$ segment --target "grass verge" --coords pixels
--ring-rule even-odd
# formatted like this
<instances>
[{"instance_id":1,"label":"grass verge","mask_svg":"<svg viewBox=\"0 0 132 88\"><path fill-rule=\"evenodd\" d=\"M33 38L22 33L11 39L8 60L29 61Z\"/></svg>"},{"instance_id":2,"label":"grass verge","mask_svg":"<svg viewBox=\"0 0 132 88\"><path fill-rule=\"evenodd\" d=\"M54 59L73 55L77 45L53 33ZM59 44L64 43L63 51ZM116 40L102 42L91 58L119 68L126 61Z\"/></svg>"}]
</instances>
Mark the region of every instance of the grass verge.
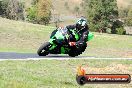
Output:
<instances>
[{"instance_id":1,"label":"grass verge","mask_svg":"<svg viewBox=\"0 0 132 88\"><path fill-rule=\"evenodd\" d=\"M132 74L132 62L128 60L87 60L44 60L34 61L30 60L32 61L1 61L0 64L0 88L75 88L80 87L76 82L75 78L76 74L76 70L77 66L83 64L84 68L86 69L87 73L91 74L95 73L96 74L104 74L102 73L109 74L113 73L124 74ZM118 88L130 88L132 87L132 83L128 84L106 84L108 85L102 84L92 84L84 85L83 88L113 88L111 87Z\"/></svg>"},{"instance_id":2,"label":"grass verge","mask_svg":"<svg viewBox=\"0 0 132 88\"><path fill-rule=\"evenodd\" d=\"M40 45L49 40L49 37L51 33L55 28L50 26L46 26L34 24L24 22L16 21L9 20L4 18L0 18L0 52L18 52L27 53L28 52L32 53L36 53L36 52ZM94 33L95 36L94 39L89 42L88 43L88 47L82 55L85 56L103 57L127 57L132 58L132 36L123 35L105 34Z\"/></svg>"}]
</instances>

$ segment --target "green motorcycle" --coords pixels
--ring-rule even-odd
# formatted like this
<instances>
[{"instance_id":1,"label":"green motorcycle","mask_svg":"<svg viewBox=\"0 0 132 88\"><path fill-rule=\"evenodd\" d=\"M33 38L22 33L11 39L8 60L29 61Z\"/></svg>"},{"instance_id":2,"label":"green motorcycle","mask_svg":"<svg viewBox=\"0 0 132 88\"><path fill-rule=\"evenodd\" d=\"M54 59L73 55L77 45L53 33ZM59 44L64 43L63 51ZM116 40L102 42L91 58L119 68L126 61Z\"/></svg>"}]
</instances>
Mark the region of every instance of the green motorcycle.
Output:
<instances>
[{"instance_id":1,"label":"green motorcycle","mask_svg":"<svg viewBox=\"0 0 132 88\"><path fill-rule=\"evenodd\" d=\"M87 46L87 44L81 47L78 46L78 50L74 49L74 47L71 47L69 44L70 39L69 41L69 39L71 35L71 32L73 36L74 34L75 40L76 41L80 40L79 39L79 36L77 32L75 31L77 30L68 30L66 27L64 28L59 27L59 28L53 31L50 37L50 38L49 42L47 42L40 46L40 47L37 52L38 55L41 56L45 56L49 54L67 54L72 57L78 56L79 55L83 53L81 52L84 52ZM88 35L87 41L91 40L93 37L93 35L90 31Z\"/></svg>"}]
</instances>

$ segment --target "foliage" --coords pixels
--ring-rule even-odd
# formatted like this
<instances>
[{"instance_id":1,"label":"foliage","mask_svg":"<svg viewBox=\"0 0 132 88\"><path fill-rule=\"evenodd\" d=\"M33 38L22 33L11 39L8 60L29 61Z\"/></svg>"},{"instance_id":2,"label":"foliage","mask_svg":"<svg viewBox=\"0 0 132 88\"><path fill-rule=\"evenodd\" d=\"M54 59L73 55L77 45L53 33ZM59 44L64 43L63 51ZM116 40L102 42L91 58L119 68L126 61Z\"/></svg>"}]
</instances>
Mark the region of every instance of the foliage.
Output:
<instances>
[{"instance_id":1,"label":"foliage","mask_svg":"<svg viewBox=\"0 0 132 88\"><path fill-rule=\"evenodd\" d=\"M123 22L119 20L115 20L112 22L111 33L114 34L118 33L118 30L117 29L119 28L123 28Z\"/></svg>"},{"instance_id":2,"label":"foliage","mask_svg":"<svg viewBox=\"0 0 132 88\"><path fill-rule=\"evenodd\" d=\"M6 14L6 9L8 5L9 0L3 0L1 1L0 2L0 9L1 7L0 11L1 15L0 13L1 16L5 16Z\"/></svg>"},{"instance_id":3,"label":"foliage","mask_svg":"<svg viewBox=\"0 0 132 88\"><path fill-rule=\"evenodd\" d=\"M90 23L91 26L92 24L92 28L90 25L90 30L95 31L93 30L99 31L100 29L104 32L106 32L107 27L108 28L110 28L113 30L117 29L115 27L114 21L117 20L118 16L118 10L116 2L116 0L83 0L84 11L86 16ZM121 26L123 25L118 25ZM114 28L113 26L114 24ZM113 27L114 29L112 29Z\"/></svg>"},{"instance_id":4,"label":"foliage","mask_svg":"<svg viewBox=\"0 0 132 88\"><path fill-rule=\"evenodd\" d=\"M37 0L32 0L31 4L33 5L37 5L35 4L39 1Z\"/></svg>"},{"instance_id":5,"label":"foliage","mask_svg":"<svg viewBox=\"0 0 132 88\"><path fill-rule=\"evenodd\" d=\"M119 11L119 17L123 20L125 25L128 26L132 26L132 7L130 6L126 7L128 8L120 8Z\"/></svg>"},{"instance_id":6,"label":"foliage","mask_svg":"<svg viewBox=\"0 0 132 88\"><path fill-rule=\"evenodd\" d=\"M50 12L52 5L51 4L51 0L34 0L32 7L31 7L27 10L28 16L27 17L29 21L34 23L45 24L45 25L49 23L51 16L51 10Z\"/></svg>"},{"instance_id":7,"label":"foliage","mask_svg":"<svg viewBox=\"0 0 132 88\"><path fill-rule=\"evenodd\" d=\"M32 4L27 10L24 5L26 4L24 3L20 0L3 0L1 1L0 2L0 15L5 17L9 19L18 20L25 20L26 17L28 19L26 20L34 23L45 24L45 25L49 23L51 16L51 9L52 5L51 0L32 0L31 4Z\"/></svg>"},{"instance_id":8,"label":"foliage","mask_svg":"<svg viewBox=\"0 0 132 88\"><path fill-rule=\"evenodd\" d=\"M51 11L50 10L52 6L51 4L51 0L38 0L37 7L37 20L38 20L40 24L45 24L45 25L49 23L51 16Z\"/></svg>"},{"instance_id":9,"label":"foliage","mask_svg":"<svg viewBox=\"0 0 132 88\"><path fill-rule=\"evenodd\" d=\"M131 10L130 8L128 12L127 19L126 18L125 22L127 26L132 26L132 7Z\"/></svg>"},{"instance_id":10,"label":"foliage","mask_svg":"<svg viewBox=\"0 0 132 88\"><path fill-rule=\"evenodd\" d=\"M4 14L3 13L2 5L2 1L0 1L0 15Z\"/></svg>"},{"instance_id":11,"label":"foliage","mask_svg":"<svg viewBox=\"0 0 132 88\"><path fill-rule=\"evenodd\" d=\"M24 20L23 10L24 6L23 3L18 0L2 0L1 5L2 14L1 12L2 16L3 16L9 19L17 20L21 19Z\"/></svg>"},{"instance_id":12,"label":"foliage","mask_svg":"<svg viewBox=\"0 0 132 88\"><path fill-rule=\"evenodd\" d=\"M27 17L29 22L34 22L32 23L36 22L37 10L35 5L33 6L29 8L28 7L27 14L28 14Z\"/></svg>"},{"instance_id":13,"label":"foliage","mask_svg":"<svg viewBox=\"0 0 132 88\"><path fill-rule=\"evenodd\" d=\"M123 35L127 33L126 32L123 27L118 28L115 30L117 30L117 34Z\"/></svg>"},{"instance_id":14,"label":"foliage","mask_svg":"<svg viewBox=\"0 0 132 88\"><path fill-rule=\"evenodd\" d=\"M106 28L106 33L110 33L109 34L111 33L111 29L110 28Z\"/></svg>"}]
</instances>

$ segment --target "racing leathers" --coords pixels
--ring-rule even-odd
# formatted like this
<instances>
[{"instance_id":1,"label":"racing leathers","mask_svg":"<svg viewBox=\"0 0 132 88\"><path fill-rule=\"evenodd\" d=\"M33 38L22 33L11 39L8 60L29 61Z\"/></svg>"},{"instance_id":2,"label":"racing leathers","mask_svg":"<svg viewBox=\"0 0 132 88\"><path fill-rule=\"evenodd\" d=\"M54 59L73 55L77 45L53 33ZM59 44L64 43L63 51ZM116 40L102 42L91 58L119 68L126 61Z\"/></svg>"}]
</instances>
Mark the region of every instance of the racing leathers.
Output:
<instances>
[{"instance_id":1,"label":"racing leathers","mask_svg":"<svg viewBox=\"0 0 132 88\"><path fill-rule=\"evenodd\" d=\"M69 30L76 30L76 32L77 32L79 36L79 40L78 41L74 41L76 46L79 47L80 45L80 47L86 44L88 36L89 30L88 26L87 25L83 28L78 30L76 26L77 25L69 25L65 27ZM72 39L74 40L75 36L73 34L71 37L71 41L68 42L73 42ZM72 34L72 33L71 32L71 34Z\"/></svg>"}]
</instances>

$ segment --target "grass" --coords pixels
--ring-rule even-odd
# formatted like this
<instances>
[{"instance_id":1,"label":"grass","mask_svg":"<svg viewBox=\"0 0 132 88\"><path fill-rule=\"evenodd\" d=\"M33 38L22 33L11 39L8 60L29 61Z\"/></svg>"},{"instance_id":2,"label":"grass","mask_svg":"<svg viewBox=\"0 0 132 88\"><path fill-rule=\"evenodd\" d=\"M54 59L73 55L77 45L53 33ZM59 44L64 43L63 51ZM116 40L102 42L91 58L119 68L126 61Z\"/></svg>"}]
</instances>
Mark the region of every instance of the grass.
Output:
<instances>
[{"instance_id":1,"label":"grass","mask_svg":"<svg viewBox=\"0 0 132 88\"><path fill-rule=\"evenodd\" d=\"M14 21L9 20L1 18L0 19L0 51L12 51L23 52L27 51L28 52L33 52L31 51L35 52L37 48L38 50L39 45L45 41L48 41L50 32L55 29L52 28L54 27L45 26L34 24Z\"/></svg>"},{"instance_id":2,"label":"grass","mask_svg":"<svg viewBox=\"0 0 132 88\"><path fill-rule=\"evenodd\" d=\"M91 73L89 74L96 73L103 73L107 74L114 73L123 74L127 73L128 74L132 74L132 62L131 62L128 60L117 60L119 61L111 60L44 60L34 61L30 60L32 61L1 61L0 64L0 88L76 88L80 87L76 82L75 78L76 74L76 70L77 66L83 64L83 67L86 69L87 73ZM132 83L128 84L110 84L106 85L102 84L92 84L84 85L83 88L112 88L110 87L119 88L128 88L132 87Z\"/></svg>"},{"instance_id":3,"label":"grass","mask_svg":"<svg viewBox=\"0 0 132 88\"><path fill-rule=\"evenodd\" d=\"M100 56L105 57L132 57L132 36L120 35L108 34L110 35L106 34L102 34L94 33L95 35L94 39L90 42L88 43L89 47L87 49L88 55L99 57L102 57Z\"/></svg>"},{"instance_id":4,"label":"grass","mask_svg":"<svg viewBox=\"0 0 132 88\"><path fill-rule=\"evenodd\" d=\"M82 60L41 60L35 61L31 60L27 61L0 61L0 88L75 88L80 87L76 82L75 78L77 66L83 64L87 72L88 73L92 74L93 73L102 73L100 74L106 73L110 74L111 73L132 74L132 62L129 60L86 60L80 59ZM34 24L23 22L9 20L2 18L0 18L0 52L21 52L23 53L28 52L35 53L39 46L45 42L49 40L49 36L50 34L54 29L54 27ZM88 56L103 57L132 57L131 55L132 51L132 36L104 34L94 33L95 36L93 40L92 40L88 43L88 47L84 53L82 55ZM132 87L132 83L128 84L110 84L106 85L102 84L94 84L84 85L83 88L109 88L113 87L124 88L128 88Z\"/></svg>"},{"instance_id":5,"label":"grass","mask_svg":"<svg viewBox=\"0 0 132 88\"><path fill-rule=\"evenodd\" d=\"M19 52L26 53L24 52L36 53L36 52L40 45L49 40L49 37L51 33L55 28L51 26L46 26L34 24L24 22L16 21L9 20L4 18L0 18L0 52ZM88 47L82 55L86 56L101 57L132 57L132 36L123 35L105 34L94 33L95 36L94 39L89 42L88 43Z\"/></svg>"},{"instance_id":6,"label":"grass","mask_svg":"<svg viewBox=\"0 0 132 88\"><path fill-rule=\"evenodd\" d=\"M88 73L92 74L93 73L100 74L98 73L104 74L102 73L108 74L112 73L125 74L131 74L132 76L132 61L130 60L85 60L81 59L83 60L41 60L35 61L31 60L27 61L0 61L0 88L78 88L82 87L77 84L75 79L76 71L77 66L83 64L87 72ZM54 27L34 24L23 22L9 20L2 18L0 18L0 52L20 52L25 53L27 52L36 53L36 52L40 45L49 40L49 36L50 34L54 29ZM88 43L88 47L84 53L82 55L88 56L101 57L132 57L132 36L104 34L94 33L95 36L93 40L92 40ZM83 88L130 88L132 87L132 83L128 84L106 84L108 85L100 84L94 84L84 85Z\"/></svg>"}]
</instances>

